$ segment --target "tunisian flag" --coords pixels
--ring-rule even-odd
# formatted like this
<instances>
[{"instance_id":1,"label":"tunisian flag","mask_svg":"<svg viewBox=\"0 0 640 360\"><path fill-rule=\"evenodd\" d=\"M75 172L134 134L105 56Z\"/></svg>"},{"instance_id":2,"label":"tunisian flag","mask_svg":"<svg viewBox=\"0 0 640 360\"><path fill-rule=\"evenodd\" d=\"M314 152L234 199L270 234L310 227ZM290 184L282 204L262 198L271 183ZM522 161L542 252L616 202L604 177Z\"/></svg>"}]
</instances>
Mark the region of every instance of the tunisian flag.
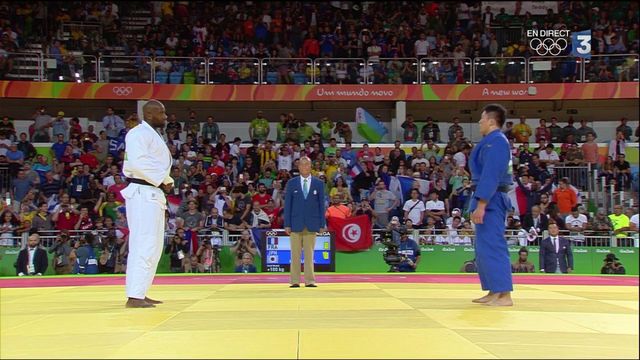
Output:
<instances>
[{"instance_id":1,"label":"tunisian flag","mask_svg":"<svg viewBox=\"0 0 640 360\"><path fill-rule=\"evenodd\" d=\"M372 236L372 225L368 215L361 215L345 219L335 218L331 218L328 223L329 231L335 234L336 251L355 251L364 250L369 248L373 245Z\"/></svg>"}]
</instances>

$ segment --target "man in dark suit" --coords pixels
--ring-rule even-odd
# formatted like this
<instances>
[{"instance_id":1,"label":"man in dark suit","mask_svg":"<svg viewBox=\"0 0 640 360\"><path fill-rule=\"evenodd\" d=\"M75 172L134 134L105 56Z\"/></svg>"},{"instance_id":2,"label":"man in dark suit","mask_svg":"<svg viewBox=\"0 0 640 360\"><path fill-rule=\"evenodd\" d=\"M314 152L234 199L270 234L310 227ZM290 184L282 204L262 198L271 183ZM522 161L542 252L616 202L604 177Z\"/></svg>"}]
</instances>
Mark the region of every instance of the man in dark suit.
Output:
<instances>
[{"instance_id":1,"label":"man in dark suit","mask_svg":"<svg viewBox=\"0 0 640 360\"><path fill-rule=\"evenodd\" d=\"M46 272L48 265L48 259L47 252L43 249L39 247L40 239L38 234L34 233L29 236L28 240L27 247L19 252L16 264L16 274L19 276L32 275L41 276Z\"/></svg>"},{"instance_id":2,"label":"man in dark suit","mask_svg":"<svg viewBox=\"0 0 640 360\"><path fill-rule=\"evenodd\" d=\"M554 221L548 225L549 234L550 236L542 240L539 251L540 271L546 273L569 273L573 271L573 255L569 240L565 238L559 237L559 227Z\"/></svg>"},{"instance_id":3,"label":"man in dark suit","mask_svg":"<svg viewBox=\"0 0 640 360\"><path fill-rule=\"evenodd\" d=\"M305 261L304 274L306 287L316 287L313 265L313 255L316 238L316 232L324 232L326 227L325 210L324 183L320 180L311 176L311 160L305 156L299 159L298 166L300 175L292 178L287 182L285 194L284 219L285 231L290 235L291 249L291 268L290 287L300 287L301 252L304 248Z\"/></svg>"},{"instance_id":4,"label":"man in dark suit","mask_svg":"<svg viewBox=\"0 0 640 360\"><path fill-rule=\"evenodd\" d=\"M531 212L523 216L522 220L523 228L524 230L528 231L532 228L535 228L538 234L542 234L542 232L548 230L548 219L545 215L541 214L541 211L539 206L536 205L531 208Z\"/></svg>"}]
</instances>

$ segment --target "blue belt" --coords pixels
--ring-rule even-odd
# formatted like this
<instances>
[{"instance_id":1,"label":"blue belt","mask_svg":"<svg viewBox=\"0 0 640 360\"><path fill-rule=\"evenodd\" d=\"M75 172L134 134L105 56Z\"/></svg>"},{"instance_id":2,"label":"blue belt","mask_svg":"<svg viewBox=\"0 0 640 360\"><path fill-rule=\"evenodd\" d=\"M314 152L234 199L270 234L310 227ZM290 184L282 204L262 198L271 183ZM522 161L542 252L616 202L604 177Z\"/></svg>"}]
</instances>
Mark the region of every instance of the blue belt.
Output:
<instances>
[{"instance_id":1,"label":"blue belt","mask_svg":"<svg viewBox=\"0 0 640 360\"><path fill-rule=\"evenodd\" d=\"M510 191L510 185L499 185L497 189L498 192L507 193ZM471 185L471 189L472 191L476 191L476 185Z\"/></svg>"}]
</instances>

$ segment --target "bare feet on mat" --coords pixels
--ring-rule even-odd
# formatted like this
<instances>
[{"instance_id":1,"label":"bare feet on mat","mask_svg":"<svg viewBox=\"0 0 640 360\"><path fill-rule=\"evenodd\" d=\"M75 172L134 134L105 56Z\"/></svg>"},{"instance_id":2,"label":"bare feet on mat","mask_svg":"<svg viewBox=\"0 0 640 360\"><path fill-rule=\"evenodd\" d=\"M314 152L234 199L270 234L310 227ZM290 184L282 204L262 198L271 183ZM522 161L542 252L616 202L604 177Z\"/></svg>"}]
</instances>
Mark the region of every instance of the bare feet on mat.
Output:
<instances>
[{"instance_id":1,"label":"bare feet on mat","mask_svg":"<svg viewBox=\"0 0 640 360\"><path fill-rule=\"evenodd\" d=\"M151 304L163 304L163 301L158 300L154 300L147 297L145 297L144 301L145 301Z\"/></svg>"},{"instance_id":2,"label":"bare feet on mat","mask_svg":"<svg viewBox=\"0 0 640 360\"><path fill-rule=\"evenodd\" d=\"M494 298L498 296L490 291L488 294L480 298L474 299L473 298L472 302L477 303L486 303L490 301Z\"/></svg>"},{"instance_id":3,"label":"bare feet on mat","mask_svg":"<svg viewBox=\"0 0 640 360\"><path fill-rule=\"evenodd\" d=\"M511 298L510 292L502 292L504 293L499 293L499 295L493 299L485 303L484 304L484 305L491 306L513 306L513 302Z\"/></svg>"},{"instance_id":4,"label":"bare feet on mat","mask_svg":"<svg viewBox=\"0 0 640 360\"><path fill-rule=\"evenodd\" d=\"M125 305L125 307L130 308L152 308L156 306L142 299L130 298L129 298Z\"/></svg>"}]
</instances>

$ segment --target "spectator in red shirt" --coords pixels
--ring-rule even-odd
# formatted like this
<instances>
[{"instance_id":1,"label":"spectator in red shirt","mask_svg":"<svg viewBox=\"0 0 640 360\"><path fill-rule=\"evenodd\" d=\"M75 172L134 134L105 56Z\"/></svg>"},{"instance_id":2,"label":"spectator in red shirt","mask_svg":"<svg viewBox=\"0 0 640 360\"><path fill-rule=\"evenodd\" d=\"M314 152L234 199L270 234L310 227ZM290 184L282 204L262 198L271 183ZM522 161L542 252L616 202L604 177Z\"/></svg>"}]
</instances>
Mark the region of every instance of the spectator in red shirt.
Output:
<instances>
[{"instance_id":1,"label":"spectator in red shirt","mask_svg":"<svg viewBox=\"0 0 640 360\"><path fill-rule=\"evenodd\" d=\"M550 142L551 136L550 130L546 127L546 120L544 119L540 119L540 123L539 127L536 128L535 133L535 138L537 143L539 143L543 139Z\"/></svg>"},{"instance_id":2,"label":"spectator in red shirt","mask_svg":"<svg viewBox=\"0 0 640 360\"><path fill-rule=\"evenodd\" d=\"M307 57L313 59L317 58L320 54L320 46L319 41L315 38L314 33L309 33L307 37L303 42L302 53L303 57Z\"/></svg>"},{"instance_id":3,"label":"spectator in red shirt","mask_svg":"<svg viewBox=\"0 0 640 360\"><path fill-rule=\"evenodd\" d=\"M65 193L60 198L60 203L54 209L52 213L52 222L54 222L57 230L74 230L75 226L78 222L79 212L74 205L70 203L70 199L69 195Z\"/></svg>"},{"instance_id":4,"label":"spectator in red shirt","mask_svg":"<svg viewBox=\"0 0 640 360\"><path fill-rule=\"evenodd\" d=\"M121 203L125 203L125 198L121 195L120 191L127 187L127 185L123 180L121 175L116 173L113 177L115 182L116 183L111 185L107 188L107 192L114 193L116 201L120 202Z\"/></svg>"},{"instance_id":5,"label":"spectator in red shirt","mask_svg":"<svg viewBox=\"0 0 640 360\"><path fill-rule=\"evenodd\" d=\"M261 208L265 206L268 202L268 201L273 199L272 198L266 191L266 187L265 184L259 182L258 187L258 193L253 196L252 198L252 202L257 202L259 203Z\"/></svg>"}]
</instances>

